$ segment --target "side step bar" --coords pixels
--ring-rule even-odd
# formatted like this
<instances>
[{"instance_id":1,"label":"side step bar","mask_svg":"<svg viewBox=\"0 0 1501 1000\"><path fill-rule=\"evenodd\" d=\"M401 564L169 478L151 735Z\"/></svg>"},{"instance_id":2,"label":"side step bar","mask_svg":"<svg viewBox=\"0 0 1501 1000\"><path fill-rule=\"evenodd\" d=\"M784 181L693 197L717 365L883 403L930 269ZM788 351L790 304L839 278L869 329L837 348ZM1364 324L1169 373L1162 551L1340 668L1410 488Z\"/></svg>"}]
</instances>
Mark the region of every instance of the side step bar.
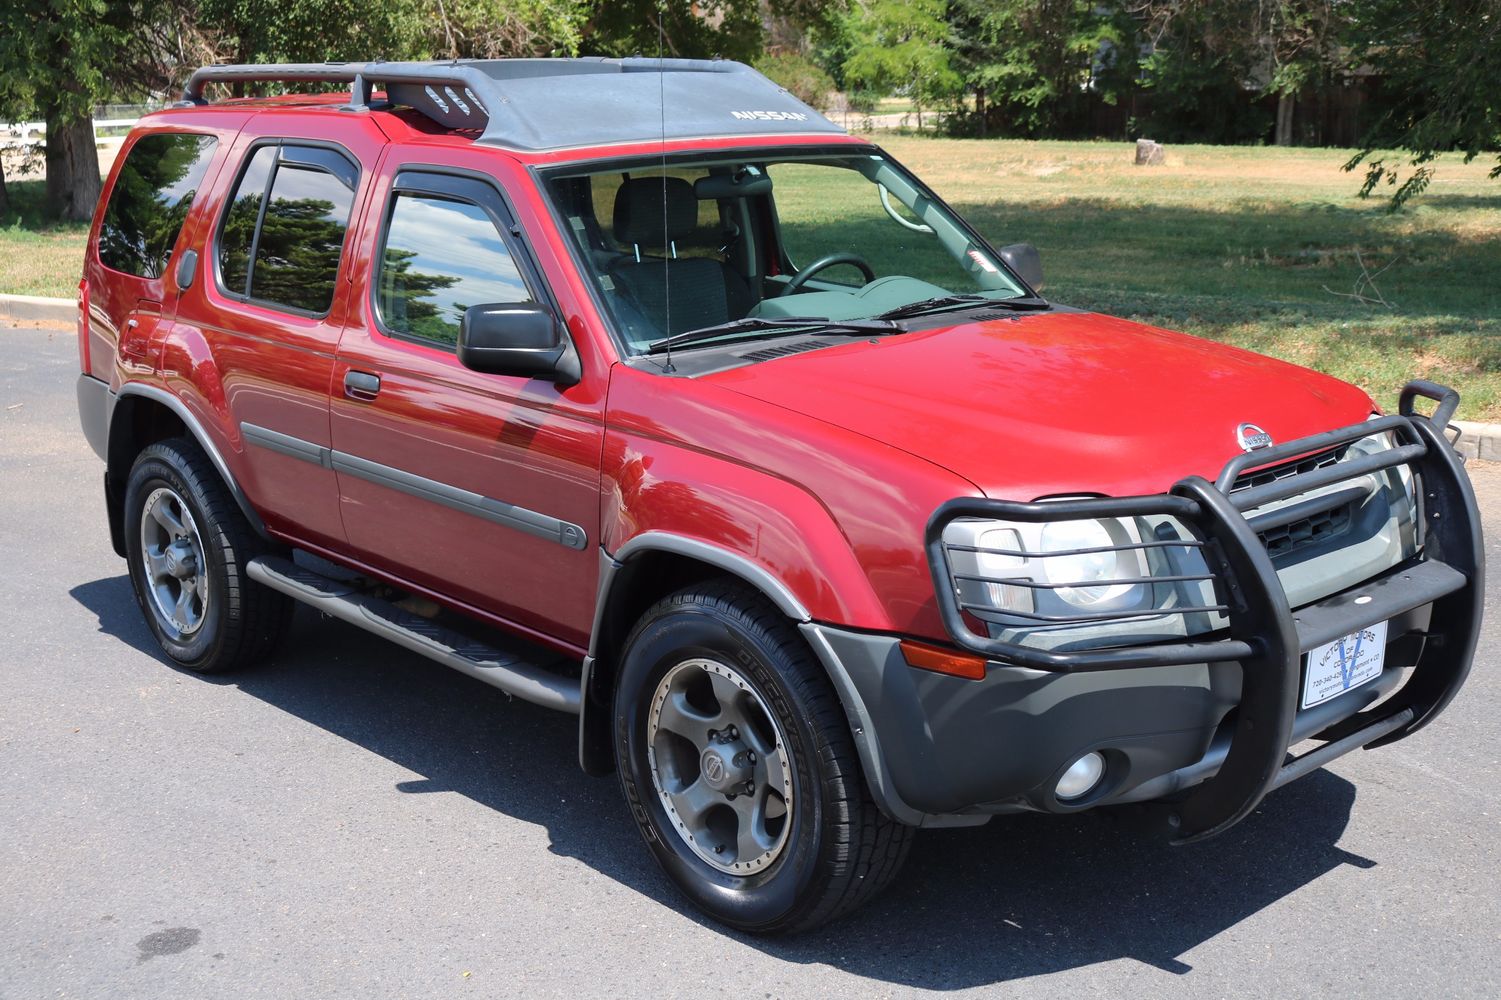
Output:
<instances>
[{"instance_id":1,"label":"side step bar","mask_svg":"<svg viewBox=\"0 0 1501 1000\"><path fill-rule=\"evenodd\" d=\"M326 614L366 630L527 701L574 715L580 712L580 688L578 680L555 674L520 656L476 640L399 607L387 601L359 592L353 585L333 579L279 557L261 556L250 561L246 568L251 579L309 605Z\"/></svg>"}]
</instances>

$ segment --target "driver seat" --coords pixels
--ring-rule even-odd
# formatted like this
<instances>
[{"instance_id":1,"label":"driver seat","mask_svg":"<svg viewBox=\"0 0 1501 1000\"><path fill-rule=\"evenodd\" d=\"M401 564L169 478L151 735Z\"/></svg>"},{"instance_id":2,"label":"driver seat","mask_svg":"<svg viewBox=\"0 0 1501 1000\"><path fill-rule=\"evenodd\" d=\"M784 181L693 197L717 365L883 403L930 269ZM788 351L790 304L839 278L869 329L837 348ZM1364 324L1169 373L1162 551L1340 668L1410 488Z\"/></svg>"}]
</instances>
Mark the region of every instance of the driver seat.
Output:
<instances>
[{"instance_id":1,"label":"driver seat","mask_svg":"<svg viewBox=\"0 0 1501 1000\"><path fill-rule=\"evenodd\" d=\"M688 239L697 228L698 201L692 185L684 178L671 177L625 178L616 194L613 216L613 236L618 243L631 247L631 253L616 260L608 267L608 275L618 292L632 303L645 320L665 336L723 323L746 316L758 300L744 277L717 257L678 257L677 241ZM650 256L643 253L643 246L666 252L664 256Z\"/></svg>"}]
</instances>

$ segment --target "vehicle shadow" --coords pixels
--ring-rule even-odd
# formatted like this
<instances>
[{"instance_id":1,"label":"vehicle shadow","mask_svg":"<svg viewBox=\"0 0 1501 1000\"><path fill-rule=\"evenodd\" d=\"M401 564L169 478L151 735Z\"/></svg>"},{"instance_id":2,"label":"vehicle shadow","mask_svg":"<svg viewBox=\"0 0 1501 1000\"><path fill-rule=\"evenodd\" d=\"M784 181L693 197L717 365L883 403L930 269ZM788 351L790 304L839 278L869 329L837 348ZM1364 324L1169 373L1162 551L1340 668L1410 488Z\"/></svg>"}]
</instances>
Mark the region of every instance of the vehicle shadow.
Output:
<instances>
[{"instance_id":1,"label":"vehicle shadow","mask_svg":"<svg viewBox=\"0 0 1501 1000\"><path fill-rule=\"evenodd\" d=\"M907 988L960 989L1009 981L1127 957L1180 975L1192 971L1180 956L1341 865L1371 868L1374 863L1337 847L1355 798L1355 786L1325 770L1273 794L1249 820L1204 846L1171 848L1144 810L1107 811L1072 817L1030 816L997 819L986 827L922 833L899 883L873 904L833 926L798 937L767 939L723 931L747 945L792 963L824 964ZM713 927L683 903L643 851L614 781L586 777L576 766L576 729L571 719L527 704L340 623L300 607L286 651L254 672L201 681L229 685L423 776L394 786L400 793L455 792L496 811L546 828L553 853L577 859L641 894L643 906L665 906ZM100 630L166 663L140 615L124 575L77 586L71 595L98 617Z\"/></svg>"}]
</instances>

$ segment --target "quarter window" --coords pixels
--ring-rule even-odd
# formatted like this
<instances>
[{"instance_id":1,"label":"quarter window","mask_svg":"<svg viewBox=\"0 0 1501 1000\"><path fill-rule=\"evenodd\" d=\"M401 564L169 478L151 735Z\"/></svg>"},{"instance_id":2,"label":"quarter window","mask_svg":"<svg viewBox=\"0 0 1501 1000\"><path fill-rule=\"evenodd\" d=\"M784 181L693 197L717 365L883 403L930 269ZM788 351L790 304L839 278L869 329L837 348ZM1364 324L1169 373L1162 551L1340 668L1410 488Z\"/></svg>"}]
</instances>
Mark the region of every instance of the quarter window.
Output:
<instances>
[{"instance_id":1,"label":"quarter window","mask_svg":"<svg viewBox=\"0 0 1501 1000\"><path fill-rule=\"evenodd\" d=\"M358 179L357 170L343 157L330 149L286 145L259 147L250 159L232 197L222 225L219 246L219 277L226 291L250 299L315 314L327 313L332 304L341 254Z\"/></svg>"},{"instance_id":2,"label":"quarter window","mask_svg":"<svg viewBox=\"0 0 1501 1000\"><path fill-rule=\"evenodd\" d=\"M467 307L484 304L528 302L533 300L498 227L486 211L473 203L425 194L400 193L393 200L377 283L377 302L382 323L390 332L430 340L449 346L456 344L463 315Z\"/></svg>"},{"instance_id":3,"label":"quarter window","mask_svg":"<svg viewBox=\"0 0 1501 1000\"><path fill-rule=\"evenodd\" d=\"M160 278L218 143L213 137L180 133L157 133L142 137L133 145L118 174L101 225L98 247L99 260L114 270L146 278Z\"/></svg>"}]
</instances>

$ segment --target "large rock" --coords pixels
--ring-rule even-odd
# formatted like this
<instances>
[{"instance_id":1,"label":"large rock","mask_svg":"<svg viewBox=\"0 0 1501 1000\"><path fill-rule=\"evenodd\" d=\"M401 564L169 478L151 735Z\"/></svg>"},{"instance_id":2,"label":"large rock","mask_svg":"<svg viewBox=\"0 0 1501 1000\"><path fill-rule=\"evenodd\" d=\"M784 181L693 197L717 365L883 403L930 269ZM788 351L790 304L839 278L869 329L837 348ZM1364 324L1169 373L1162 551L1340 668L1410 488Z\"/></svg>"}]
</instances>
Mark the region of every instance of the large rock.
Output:
<instances>
[{"instance_id":1,"label":"large rock","mask_svg":"<svg viewBox=\"0 0 1501 1000\"><path fill-rule=\"evenodd\" d=\"M1135 164L1141 166L1162 165L1165 161L1165 149L1161 144L1149 139L1137 139L1136 145Z\"/></svg>"}]
</instances>

